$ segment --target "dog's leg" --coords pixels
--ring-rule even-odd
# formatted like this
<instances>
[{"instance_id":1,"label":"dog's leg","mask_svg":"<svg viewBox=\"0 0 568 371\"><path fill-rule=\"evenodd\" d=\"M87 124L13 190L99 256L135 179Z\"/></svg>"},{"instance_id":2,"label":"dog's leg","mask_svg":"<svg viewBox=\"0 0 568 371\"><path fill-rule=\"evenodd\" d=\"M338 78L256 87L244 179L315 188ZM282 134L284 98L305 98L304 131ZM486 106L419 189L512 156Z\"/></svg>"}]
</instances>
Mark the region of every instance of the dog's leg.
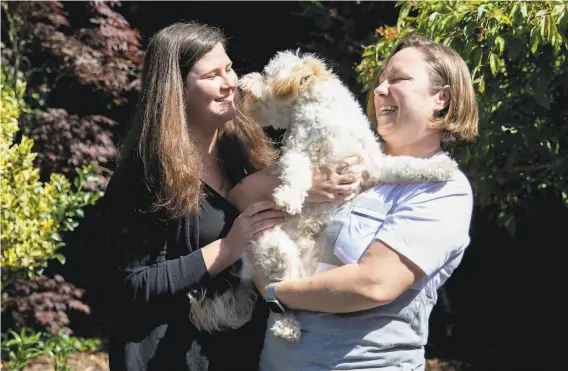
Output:
<instances>
[{"instance_id":1,"label":"dog's leg","mask_svg":"<svg viewBox=\"0 0 568 371\"><path fill-rule=\"evenodd\" d=\"M281 227L277 227L263 236L253 246L253 254L255 263L264 273L271 282L275 282L290 278L297 278L303 275L302 261L299 248L285 231ZM292 312L279 315L272 330L275 335L291 341L299 341L301 334L300 323Z\"/></svg>"},{"instance_id":2,"label":"dog's leg","mask_svg":"<svg viewBox=\"0 0 568 371\"><path fill-rule=\"evenodd\" d=\"M285 340L293 342L299 342L301 335L301 327L300 323L295 316L291 313L286 313L282 314L278 313L274 313L275 321L271 329L275 336L277 336Z\"/></svg>"},{"instance_id":3,"label":"dog's leg","mask_svg":"<svg viewBox=\"0 0 568 371\"><path fill-rule=\"evenodd\" d=\"M301 211L308 191L312 185L312 166L308 155L297 151L289 151L284 154L280 160L281 170L280 178L282 182L275 190L273 195L276 205L284 211L292 215L299 214Z\"/></svg>"},{"instance_id":4,"label":"dog's leg","mask_svg":"<svg viewBox=\"0 0 568 371\"><path fill-rule=\"evenodd\" d=\"M446 157L439 157L426 159L407 156L384 156L381 160L372 167L373 173L369 172L370 176L370 181L386 183L410 183L437 182L451 179L457 169L456 162Z\"/></svg>"},{"instance_id":5,"label":"dog's leg","mask_svg":"<svg viewBox=\"0 0 568 371\"><path fill-rule=\"evenodd\" d=\"M293 222L297 224L290 224L288 233L293 235L293 239L300 250L300 254L303 264L303 276L309 276L313 274L318 264L321 253L319 245L316 243L316 239L322 230L329 224L331 215L339 208L339 205L333 205L325 203L307 203L302 212L301 216Z\"/></svg>"},{"instance_id":6,"label":"dog's leg","mask_svg":"<svg viewBox=\"0 0 568 371\"><path fill-rule=\"evenodd\" d=\"M296 244L279 225L272 230L261 237L257 242L253 243L252 251L254 259L255 265L259 267L271 282L280 281L286 278L297 278L302 276L302 267L301 263L300 252Z\"/></svg>"},{"instance_id":7,"label":"dog's leg","mask_svg":"<svg viewBox=\"0 0 568 371\"><path fill-rule=\"evenodd\" d=\"M254 261L252 260L252 256L247 253L243 253L245 254L242 254L242 265L241 270L239 273L239 275L242 281L246 281L248 282L252 281L252 280L254 273Z\"/></svg>"},{"instance_id":8,"label":"dog's leg","mask_svg":"<svg viewBox=\"0 0 568 371\"><path fill-rule=\"evenodd\" d=\"M363 189L381 183L411 183L434 182L443 181L451 179L458 167L456 162L444 156L426 159L407 156L389 156L384 154L379 143L370 137L365 139L363 144L366 169L366 178L363 183Z\"/></svg>"}]
</instances>

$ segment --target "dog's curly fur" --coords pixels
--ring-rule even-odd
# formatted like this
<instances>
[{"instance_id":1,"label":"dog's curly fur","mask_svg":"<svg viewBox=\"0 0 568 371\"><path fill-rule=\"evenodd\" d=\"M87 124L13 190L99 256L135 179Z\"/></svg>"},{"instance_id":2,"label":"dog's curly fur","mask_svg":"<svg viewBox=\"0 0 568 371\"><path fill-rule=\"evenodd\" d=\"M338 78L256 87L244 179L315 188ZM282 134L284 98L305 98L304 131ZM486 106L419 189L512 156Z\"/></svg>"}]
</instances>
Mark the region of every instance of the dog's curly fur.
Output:
<instances>
[{"instance_id":1,"label":"dog's curly fur","mask_svg":"<svg viewBox=\"0 0 568 371\"><path fill-rule=\"evenodd\" d=\"M313 55L283 51L277 53L265 67L263 73L253 72L242 77L238 86L245 94L245 110L260 124L286 130L279 164L281 185L275 189L273 196L276 205L290 215L283 224L278 226L253 243L252 250L253 262L243 255L243 268L240 275L243 286L248 287L255 266L261 269L272 282L290 278L296 278L313 274L318 260L320 246L315 243L315 237L326 224L330 217L340 206L330 203L305 203L307 192L312 186L313 169L321 165L327 165L352 155L363 156L363 162L351 171L365 171L366 177L362 189L381 183L413 183L443 181L451 178L458 165L445 157L429 159L385 155L366 115L351 92L323 61ZM299 341L301 334L300 326L292 311L279 316L271 330L278 336L291 341ZM207 325L201 323L200 327L214 329L227 320L225 312L213 312L203 313L202 303L194 303L206 318ZM212 307L219 306L239 305L238 301L227 298L232 294L241 296L242 292L234 291L216 299L217 304L207 304ZM230 310L231 313L243 313L241 321L228 321L234 323L245 323L251 315L240 310Z\"/></svg>"}]
</instances>

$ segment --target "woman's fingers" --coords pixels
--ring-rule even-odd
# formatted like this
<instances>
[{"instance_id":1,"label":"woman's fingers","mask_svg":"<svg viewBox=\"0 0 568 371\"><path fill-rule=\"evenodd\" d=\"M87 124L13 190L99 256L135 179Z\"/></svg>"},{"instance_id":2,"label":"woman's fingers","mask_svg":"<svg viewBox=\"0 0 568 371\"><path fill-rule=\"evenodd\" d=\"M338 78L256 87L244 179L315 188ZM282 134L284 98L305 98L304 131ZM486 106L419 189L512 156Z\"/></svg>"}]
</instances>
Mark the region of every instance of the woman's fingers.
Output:
<instances>
[{"instance_id":1,"label":"woman's fingers","mask_svg":"<svg viewBox=\"0 0 568 371\"><path fill-rule=\"evenodd\" d=\"M255 215L250 218L251 225L266 219L279 218L284 218L286 215L286 213L282 211L276 210L268 210Z\"/></svg>"},{"instance_id":2,"label":"woman's fingers","mask_svg":"<svg viewBox=\"0 0 568 371\"><path fill-rule=\"evenodd\" d=\"M333 189L333 193L337 195L349 195L355 193L359 190L360 182L361 181L357 181L352 183L343 185L339 185L337 186Z\"/></svg>"},{"instance_id":3,"label":"woman's fingers","mask_svg":"<svg viewBox=\"0 0 568 371\"><path fill-rule=\"evenodd\" d=\"M240 214L244 217L249 218L263 211L267 210L272 209L275 207L275 203L272 201L260 201L252 204L244 210L242 214Z\"/></svg>"},{"instance_id":4,"label":"woman's fingers","mask_svg":"<svg viewBox=\"0 0 568 371\"><path fill-rule=\"evenodd\" d=\"M254 240L262 236L263 232L267 231L267 230L271 229L284 221L284 217L280 217L276 218L266 219L258 222L251 226L251 232L253 236Z\"/></svg>"},{"instance_id":5,"label":"woman's fingers","mask_svg":"<svg viewBox=\"0 0 568 371\"><path fill-rule=\"evenodd\" d=\"M348 171L349 167L356 165L362 162L363 158L360 156L350 156L338 162L335 166L336 171L338 174L342 174Z\"/></svg>"},{"instance_id":6,"label":"woman's fingers","mask_svg":"<svg viewBox=\"0 0 568 371\"><path fill-rule=\"evenodd\" d=\"M355 173L350 173L338 175L337 182L339 185L345 185L357 183L362 179L363 174L362 172L359 172Z\"/></svg>"}]
</instances>

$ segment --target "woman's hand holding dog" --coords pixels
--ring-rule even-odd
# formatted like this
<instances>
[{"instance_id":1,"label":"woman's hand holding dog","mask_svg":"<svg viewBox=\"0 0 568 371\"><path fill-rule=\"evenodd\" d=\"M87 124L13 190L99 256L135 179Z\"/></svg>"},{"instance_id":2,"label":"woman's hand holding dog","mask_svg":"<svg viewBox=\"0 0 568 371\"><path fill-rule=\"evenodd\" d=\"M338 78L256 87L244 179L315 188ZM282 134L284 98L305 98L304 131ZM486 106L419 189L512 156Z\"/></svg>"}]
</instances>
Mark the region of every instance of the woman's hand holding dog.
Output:
<instances>
[{"instance_id":1,"label":"woman's hand holding dog","mask_svg":"<svg viewBox=\"0 0 568 371\"><path fill-rule=\"evenodd\" d=\"M317 169L315 169L312 182L312 187L308 192L307 202L330 202L343 203L349 201L357 196L363 177L363 172L354 172L350 171L350 167L360 164L363 159L359 156L351 156L342 161L336 163L330 166L321 166Z\"/></svg>"},{"instance_id":2,"label":"woman's hand holding dog","mask_svg":"<svg viewBox=\"0 0 568 371\"><path fill-rule=\"evenodd\" d=\"M222 242L222 246L229 251L231 256L236 260L240 258L243 253L250 247L251 242L260 238L263 232L271 229L277 225L283 222L286 214L284 212L274 209L275 205L273 201L260 201L252 204L241 213L234 221L231 229Z\"/></svg>"},{"instance_id":3,"label":"woman's hand holding dog","mask_svg":"<svg viewBox=\"0 0 568 371\"><path fill-rule=\"evenodd\" d=\"M322 166L314 170L312 181L312 187L308 192L307 201L312 202L329 202L344 203L356 197L362 180L363 175L361 172L353 171L350 168L362 162L362 158L356 156L352 156L329 166ZM229 192L227 199L240 210L243 211L248 207L256 202L267 200L272 200L272 195L275 189L280 183L278 168L278 164L274 164L245 177Z\"/></svg>"},{"instance_id":4,"label":"woman's hand holding dog","mask_svg":"<svg viewBox=\"0 0 568 371\"><path fill-rule=\"evenodd\" d=\"M275 205L273 201L262 201L253 203L249 206L235 219L231 228L227 235L223 238L215 241L200 249L203 255L203 258L208 271L211 275L215 275L230 266L242 257L243 253L247 251L253 241L261 237L262 233L267 231L284 221L285 213L274 209Z\"/></svg>"}]
</instances>

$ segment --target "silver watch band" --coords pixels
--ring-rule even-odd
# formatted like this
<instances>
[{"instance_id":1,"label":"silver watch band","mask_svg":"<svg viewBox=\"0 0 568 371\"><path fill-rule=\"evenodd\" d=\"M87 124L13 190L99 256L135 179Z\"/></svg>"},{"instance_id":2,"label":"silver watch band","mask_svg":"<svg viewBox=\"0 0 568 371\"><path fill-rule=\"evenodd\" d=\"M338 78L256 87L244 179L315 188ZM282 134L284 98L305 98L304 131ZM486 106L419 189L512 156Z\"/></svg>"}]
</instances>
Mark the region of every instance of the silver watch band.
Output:
<instances>
[{"instance_id":1,"label":"silver watch band","mask_svg":"<svg viewBox=\"0 0 568 371\"><path fill-rule=\"evenodd\" d=\"M278 313L286 313L286 309L279 301L276 297L276 287L277 283L275 282L269 284L266 289L266 293L265 300L268 304L271 311Z\"/></svg>"},{"instance_id":2,"label":"silver watch band","mask_svg":"<svg viewBox=\"0 0 568 371\"><path fill-rule=\"evenodd\" d=\"M277 300L276 297L276 284L278 283L271 283L267 286L266 291L266 300Z\"/></svg>"}]
</instances>

